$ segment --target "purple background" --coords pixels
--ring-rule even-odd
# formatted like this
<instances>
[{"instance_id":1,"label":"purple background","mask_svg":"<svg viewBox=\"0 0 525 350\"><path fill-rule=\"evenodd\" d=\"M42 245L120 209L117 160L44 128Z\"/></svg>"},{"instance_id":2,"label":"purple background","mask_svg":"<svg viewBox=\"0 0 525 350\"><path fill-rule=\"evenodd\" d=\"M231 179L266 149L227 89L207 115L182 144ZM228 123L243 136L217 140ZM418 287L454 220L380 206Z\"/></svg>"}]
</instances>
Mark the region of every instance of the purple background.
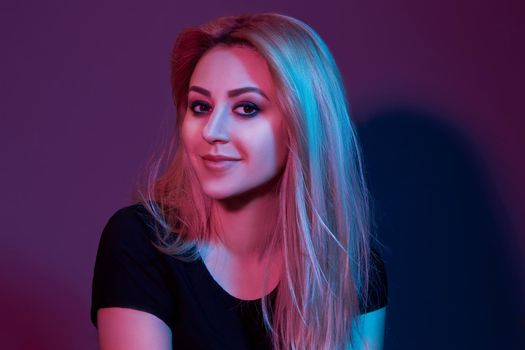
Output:
<instances>
[{"instance_id":1,"label":"purple background","mask_svg":"<svg viewBox=\"0 0 525 350\"><path fill-rule=\"evenodd\" d=\"M136 180L162 133L162 127L173 114L169 83L169 56L174 40L181 29L221 15L268 11L285 13L303 20L319 32L331 49L343 73L355 119L364 124L387 106L405 105L432 112L420 114L456 131L480 158L490 180L505 209L508 228L498 237L512 266L507 269L521 295L525 292L525 187L523 88L525 68L523 9L519 1L482 2L449 0L431 1L329 1L306 3L302 1L186 1L159 1L150 3L135 1L54 1L3 2L0 8L0 151L2 162L0 170L2 227L0 290L0 347L7 349L91 349L96 347L96 331L89 320L91 278L99 235L108 217L117 209L128 204ZM514 319L525 329L525 318ZM388 339L396 339L396 332L391 332Z\"/></svg>"}]
</instances>

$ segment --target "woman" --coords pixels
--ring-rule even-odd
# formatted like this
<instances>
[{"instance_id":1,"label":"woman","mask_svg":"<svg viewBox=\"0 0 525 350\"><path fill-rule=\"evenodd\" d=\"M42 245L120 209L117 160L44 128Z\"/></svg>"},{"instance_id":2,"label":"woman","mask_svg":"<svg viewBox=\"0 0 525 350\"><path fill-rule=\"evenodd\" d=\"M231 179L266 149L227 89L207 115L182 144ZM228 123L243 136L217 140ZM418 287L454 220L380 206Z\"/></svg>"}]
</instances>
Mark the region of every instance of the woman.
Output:
<instances>
[{"instance_id":1,"label":"woman","mask_svg":"<svg viewBox=\"0 0 525 350\"><path fill-rule=\"evenodd\" d=\"M141 194L141 203L119 210L108 222L100 242L93 283L92 321L97 325L101 349L258 349L381 349L386 301L386 282L381 261L371 249L367 195L355 132L350 120L344 88L335 62L324 42L312 29L299 20L279 14L260 14L220 18L200 27L186 30L180 34L174 47L172 63L172 89L177 112L176 132L168 151L174 154L166 170L159 174L160 161L154 166L149 186Z\"/></svg>"}]
</instances>

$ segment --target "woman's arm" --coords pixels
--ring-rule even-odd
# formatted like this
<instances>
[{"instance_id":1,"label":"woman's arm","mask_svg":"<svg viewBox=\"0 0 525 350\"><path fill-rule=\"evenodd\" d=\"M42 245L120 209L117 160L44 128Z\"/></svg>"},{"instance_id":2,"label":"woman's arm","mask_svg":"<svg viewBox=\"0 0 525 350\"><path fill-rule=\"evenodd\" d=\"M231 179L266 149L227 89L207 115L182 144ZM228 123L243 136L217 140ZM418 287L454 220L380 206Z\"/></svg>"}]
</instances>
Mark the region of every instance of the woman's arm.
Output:
<instances>
[{"instance_id":1,"label":"woman's arm","mask_svg":"<svg viewBox=\"0 0 525 350\"><path fill-rule=\"evenodd\" d=\"M97 319L100 350L166 350L171 349L171 331L164 321L149 313L133 309L116 307L100 308L97 313Z\"/></svg>"},{"instance_id":2,"label":"woman's arm","mask_svg":"<svg viewBox=\"0 0 525 350\"><path fill-rule=\"evenodd\" d=\"M384 330L385 326L386 306L377 310L358 316L358 328L352 331L352 338L355 345L350 350L382 350L383 346Z\"/></svg>"}]
</instances>

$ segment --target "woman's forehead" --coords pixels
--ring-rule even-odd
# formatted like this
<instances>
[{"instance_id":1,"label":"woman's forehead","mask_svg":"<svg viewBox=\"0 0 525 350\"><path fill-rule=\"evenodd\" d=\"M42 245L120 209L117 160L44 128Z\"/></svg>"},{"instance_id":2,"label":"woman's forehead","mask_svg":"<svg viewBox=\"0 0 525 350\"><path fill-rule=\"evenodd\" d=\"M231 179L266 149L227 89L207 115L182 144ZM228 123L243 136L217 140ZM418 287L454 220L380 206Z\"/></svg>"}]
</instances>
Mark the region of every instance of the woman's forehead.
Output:
<instances>
[{"instance_id":1,"label":"woman's forehead","mask_svg":"<svg viewBox=\"0 0 525 350\"><path fill-rule=\"evenodd\" d=\"M235 89L242 87L251 86L256 87L271 94L270 91L274 89L274 83L266 60L256 51L252 48L243 46L234 46L218 45L205 53L197 64L194 70L190 81L190 85L198 85L212 91L219 91Z\"/></svg>"}]
</instances>

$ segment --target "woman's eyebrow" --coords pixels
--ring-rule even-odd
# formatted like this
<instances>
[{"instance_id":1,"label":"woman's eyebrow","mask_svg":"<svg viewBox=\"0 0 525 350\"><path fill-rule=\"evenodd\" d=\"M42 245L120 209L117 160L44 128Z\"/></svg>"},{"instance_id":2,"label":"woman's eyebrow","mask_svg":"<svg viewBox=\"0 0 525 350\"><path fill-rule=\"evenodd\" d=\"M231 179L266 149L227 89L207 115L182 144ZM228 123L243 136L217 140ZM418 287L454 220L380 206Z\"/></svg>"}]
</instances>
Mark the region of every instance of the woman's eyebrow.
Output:
<instances>
[{"instance_id":1,"label":"woman's eyebrow","mask_svg":"<svg viewBox=\"0 0 525 350\"><path fill-rule=\"evenodd\" d=\"M228 91L228 97L233 97L249 92L255 92L259 94L268 100L270 100L269 99L265 93L260 89L255 87L244 87L240 88ZM193 85L189 89L189 91L194 91L202 94L208 97L211 97L211 92L201 87Z\"/></svg>"},{"instance_id":2,"label":"woman's eyebrow","mask_svg":"<svg viewBox=\"0 0 525 350\"><path fill-rule=\"evenodd\" d=\"M270 100L269 99L265 93L261 90L259 88L253 87L242 87L244 88L240 88L228 91L228 96L230 97L234 97L240 95L244 93L251 92L255 92L259 94L268 100Z\"/></svg>"}]
</instances>

